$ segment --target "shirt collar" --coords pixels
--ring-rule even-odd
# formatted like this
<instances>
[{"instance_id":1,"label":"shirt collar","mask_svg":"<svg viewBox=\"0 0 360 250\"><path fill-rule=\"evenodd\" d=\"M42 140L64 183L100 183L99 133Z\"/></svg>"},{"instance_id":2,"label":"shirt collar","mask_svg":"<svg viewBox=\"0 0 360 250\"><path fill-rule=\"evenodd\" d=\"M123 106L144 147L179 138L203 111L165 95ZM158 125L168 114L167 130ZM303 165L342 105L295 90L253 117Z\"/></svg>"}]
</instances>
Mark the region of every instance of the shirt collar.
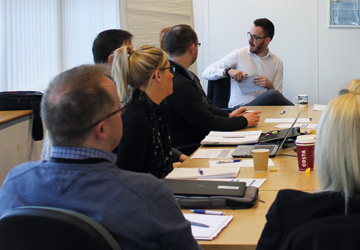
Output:
<instances>
[{"instance_id":1,"label":"shirt collar","mask_svg":"<svg viewBox=\"0 0 360 250\"><path fill-rule=\"evenodd\" d=\"M267 53L262 59L269 57L271 57L273 55L270 51L269 48ZM258 55L251 52L249 47L247 47L247 50L249 54L255 56L259 58L259 56Z\"/></svg>"},{"instance_id":2,"label":"shirt collar","mask_svg":"<svg viewBox=\"0 0 360 250\"><path fill-rule=\"evenodd\" d=\"M176 66L182 68L187 74L190 78L191 80L195 80L193 79L195 78L193 73L192 72L181 65L175 62L170 60L173 64L176 64Z\"/></svg>"},{"instance_id":3,"label":"shirt collar","mask_svg":"<svg viewBox=\"0 0 360 250\"><path fill-rule=\"evenodd\" d=\"M93 158L101 158L106 160L114 164L115 164L117 159L117 155L116 154L109 151L107 151L99 149L92 148L78 147L68 147L56 146L52 146L51 153L51 157L57 158L81 160Z\"/></svg>"}]
</instances>

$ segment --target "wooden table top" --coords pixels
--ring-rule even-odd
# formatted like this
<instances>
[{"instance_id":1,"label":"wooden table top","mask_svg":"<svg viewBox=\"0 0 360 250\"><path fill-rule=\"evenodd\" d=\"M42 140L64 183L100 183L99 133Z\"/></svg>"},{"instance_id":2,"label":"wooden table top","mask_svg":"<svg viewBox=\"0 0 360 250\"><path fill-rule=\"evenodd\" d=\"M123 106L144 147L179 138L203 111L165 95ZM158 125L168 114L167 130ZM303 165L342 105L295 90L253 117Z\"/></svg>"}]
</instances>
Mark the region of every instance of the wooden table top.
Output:
<instances>
[{"instance_id":1,"label":"wooden table top","mask_svg":"<svg viewBox=\"0 0 360 250\"><path fill-rule=\"evenodd\" d=\"M289 149L280 150L277 156L272 159L277 169L277 172L255 172L253 168L245 167L241 168L238 178L268 178L260 188L259 199L266 203L257 202L255 206L249 209L239 209L235 210L229 209L220 209L228 214L234 216L233 221L221 232L217 238L211 241L198 241L201 246L207 250L224 249L228 250L239 249L255 249L266 221L265 216L280 189L295 189L310 192L315 191L319 186L316 169L309 173L298 172L298 168L297 157L286 156L291 155L296 156L296 152L294 152L294 148L287 148ZM259 125L255 127L246 129L247 130L261 130L265 132L277 129L274 127L279 123L265 123L265 118L295 118L300 110L301 112L300 118L312 118L311 123L318 123L322 112L313 110L312 107L300 109L296 107L286 106L258 106L256 107L247 107L248 110L258 110L262 111ZM187 167L204 168L209 167L209 159L193 159L189 158L180 167ZM309 132L315 129L301 129L302 132L306 131ZM279 114L284 110L285 114ZM189 210L183 210L184 213Z\"/></svg>"},{"instance_id":2,"label":"wooden table top","mask_svg":"<svg viewBox=\"0 0 360 250\"><path fill-rule=\"evenodd\" d=\"M0 124L10 121L15 119L32 113L34 111L30 110L15 110L11 111L0 111Z\"/></svg>"}]
</instances>

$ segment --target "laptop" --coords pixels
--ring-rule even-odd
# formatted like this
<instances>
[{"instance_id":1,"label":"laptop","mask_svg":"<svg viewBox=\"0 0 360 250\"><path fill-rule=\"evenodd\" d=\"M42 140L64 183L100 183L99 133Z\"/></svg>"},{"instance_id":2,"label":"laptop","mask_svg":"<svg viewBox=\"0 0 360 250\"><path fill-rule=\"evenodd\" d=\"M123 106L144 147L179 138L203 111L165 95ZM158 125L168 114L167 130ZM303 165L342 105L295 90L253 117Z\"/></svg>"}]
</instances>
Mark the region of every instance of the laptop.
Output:
<instances>
[{"instance_id":1,"label":"laptop","mask_svg":"<svg viewBox=\"0 0 360 250\"><path fill-rule=\"evenodd\" d=\"M278 144L257 145L240 145L233 151L232 155L233 157L252 158L252 150L255 149L269 149L269 157L275 157L284 144L297 121L299 117L301 112L300 111L291 126L288 130L282 141L280 145Z\"/></svg>"},{"instance_id":2,"label":"laptop","mask_svg":"<svg viewBox=\"0 0 360 250\"><path fill-rule=\"evenodd\" d=\"M172 190L174 194L179 195L191 195L198 196L196 195L217 196L233 196L242 197L245 195L246 187L246 182L215 181L194 180L174 179L163 179L163 182Z\"/></svg>"}]
</instances>

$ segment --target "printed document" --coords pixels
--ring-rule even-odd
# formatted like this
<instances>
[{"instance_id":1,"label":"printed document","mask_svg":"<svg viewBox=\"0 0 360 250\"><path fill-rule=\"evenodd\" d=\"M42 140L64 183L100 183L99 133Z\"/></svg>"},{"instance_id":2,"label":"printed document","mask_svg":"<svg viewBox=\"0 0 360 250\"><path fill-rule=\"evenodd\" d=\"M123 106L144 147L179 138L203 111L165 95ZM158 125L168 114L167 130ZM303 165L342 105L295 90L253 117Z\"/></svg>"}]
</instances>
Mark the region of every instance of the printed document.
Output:
<instances>
[{"instance_id":1,"label":"printed document","mask_svg":"<svg viewBox=\"0 0 360 250\"><path fill-rule=\"evenodd\" d=\"M248 144L252 144L257 143L260 137L262 130L255 130L257 131L235 132L211 131L201 142L201 145L231 145Z\"/></svg>"}]
</instances>

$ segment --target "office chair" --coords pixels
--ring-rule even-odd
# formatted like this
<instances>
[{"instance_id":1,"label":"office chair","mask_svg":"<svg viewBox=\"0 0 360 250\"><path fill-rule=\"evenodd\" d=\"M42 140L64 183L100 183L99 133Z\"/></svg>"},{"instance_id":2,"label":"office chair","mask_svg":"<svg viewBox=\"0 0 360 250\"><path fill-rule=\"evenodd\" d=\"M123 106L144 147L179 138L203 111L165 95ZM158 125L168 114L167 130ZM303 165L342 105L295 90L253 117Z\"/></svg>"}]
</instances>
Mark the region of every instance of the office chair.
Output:
<instances>
[{"instance_id":1,"label":"office chair","mask_svg":"<svg viewBox=\"0 0 360 250\"><path fill-rule=\"evenodd\" d=\"M82 214L76 212L63 209L46 207L37 207L29 206L27 207L21 207L9 210L2 214L0 218L0 249L13 250L122 250L113 237L102 225L90 218Z\"/></svg>"},{"instance_id":2,"label":"office chair","mask_svg":"<svg viewBox=\"0 0 360 250\"><path fill-rule=\"evenodd\" d=\"M208 82L207 95L210 100L219 108L227 110L230 97L230 77L226 77L216 80L209 80Z\"/></svg>"},{"instance_id":3,"label":"office chair","mask_svg":"<svg viewBox=\"0 0 360 250\"><path fill-rule=\"evenodd\" d=\"M356 250L360 249L360 215L343 215L341 216L336 216L318 219L307 223L299 227L292 232L283 243L281 250L326 250L337 249Z\"/></svg>"}]
</instances>

